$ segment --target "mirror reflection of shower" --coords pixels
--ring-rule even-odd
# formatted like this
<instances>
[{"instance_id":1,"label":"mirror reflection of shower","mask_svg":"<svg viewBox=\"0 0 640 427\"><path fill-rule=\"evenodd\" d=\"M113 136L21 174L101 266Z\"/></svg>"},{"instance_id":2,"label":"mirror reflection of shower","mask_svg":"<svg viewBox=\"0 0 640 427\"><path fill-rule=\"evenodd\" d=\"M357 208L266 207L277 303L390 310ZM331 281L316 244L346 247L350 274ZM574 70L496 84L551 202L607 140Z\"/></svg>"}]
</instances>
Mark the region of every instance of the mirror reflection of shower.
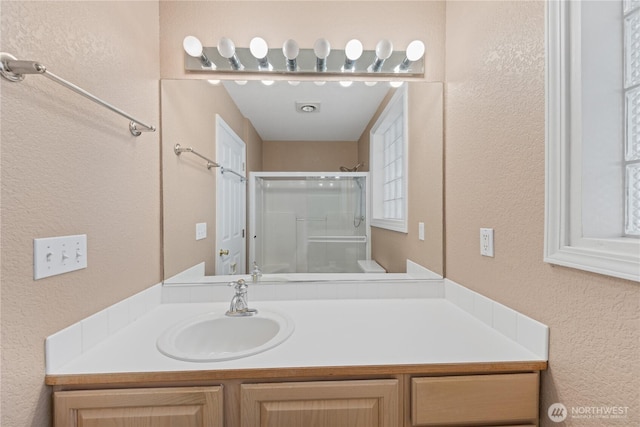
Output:
<instances>
[{"instance_id":1,"label":"mirror reflection of shower","mask_svg":"<svg viewBox=\"0 0 640 427\"><path fill-rule=\"evenodd\" d=\"M255 260L264 273L352 273L361 272L357 261L370 259L370 229L366 213L368 208L367 172L328 172L324 173L310 172L257 172L250 175L250 210L252 237L250 244L250 259Z\"/></svg>"}]
</instances>

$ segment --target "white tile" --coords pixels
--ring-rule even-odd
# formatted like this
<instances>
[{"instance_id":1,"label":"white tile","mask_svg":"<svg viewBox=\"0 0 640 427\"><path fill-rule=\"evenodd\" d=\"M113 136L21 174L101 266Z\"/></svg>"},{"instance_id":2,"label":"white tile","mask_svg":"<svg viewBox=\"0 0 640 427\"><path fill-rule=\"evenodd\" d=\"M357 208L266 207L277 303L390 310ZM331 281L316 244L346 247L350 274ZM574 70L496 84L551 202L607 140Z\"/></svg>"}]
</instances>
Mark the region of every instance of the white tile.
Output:
<instances>
[{"instance_id":1,"label":"white tile","mask_svg":"<svg viewBox=\"0 0 640 427\"><path fill-rule=\"evenodd\" d=\"M380 298L380 283L376 282L366 282L364 283L358 283L357 288L357 298L368 299L376 299Z\"/></svg>"},{"instance_id":2,"label":"white tile","mask_svg":"<svg viewBox=\"0 0 640 427\"><path fill-rule=\"evenodd\" d=\"M208 284L203 284L201 285L195 285L190 287L189 301L197 303L201 302L205 303L206 302L213 302L214 291L213 290L213 286Z\"/></svg>"},{"instance_id":3,"label":"white tile","mask_svg":"<svg viewBox=\"0 0 640 427\"><path fill-rule=\"evenodd\" d=\"M318 292L317 297L320 299L338 299L338 291L341 284L333 283L322 283L317 285Z\"/></svg>"},{"instance_id":4,"label":"white tile","mask_svg":"<svg viewBox=\"0 0 640 427\"><path fill-rule=\"evenodd\" d=\"M211 286L211 293L212 302L230 302L233 295L233 289L225 285L219 285L215 284ZM260 286L255 286L251 288L252 295L259 291Z\"/></svg>"},{"instance_id":5,"label":"white tile","mask_svg":"<svg viewBox=\"0 0 640 427\"><path fill-rule=\"evenodd\" d=\"M130 317L130 313L128 301L126 300L120 302L109 307L107 310L109 330L109 335L113 334L119 330L126 326L131 322Z\"/></svg>"},{"instance_id":6,"label":"white tile","mask_svg":"<svg viewBox=\"0 0 640 427\"><path fill-rule=\"evenodd\" d=\"M493 328L504 335L517 342L517 312L505 306L494 301L493 304Z\"/></svg>"},{"instance_id":7,"label":"white tile","mask_svg":"<svg viewBox=\"0 0 640 427\"><path fill-rule=\"evenodd\" d=\"M274 300L285 301L289 301L298 299L298 288L299 284L295 283L279 283L272 286L275 290L274 295Z\"/></svg>"},{"instance_id":8,"label":"white tile","mask_svg":"<svg viewBox=\"0 0 640 427\"><path fill-rule=\"evenodd\" d=\"M297 299L304 300L314 299L318 299L319 292L319 285L314 283L301 283L296 285L297 287Z\"/></svg>"},{"instance_id":9,"label":"white tile","mask_svg":"<svg viewBox=\"0 0 640 427\"><path fill-rule=\"evenodd\" d=\"M454 282L449 280L445 280L445 294L446 298L459 307L469 313L473 315L473 308L474 292Z\"/></svg>"},{"instance_id":10,"label":"white tile","mask_svg":"<svg viewBox=\"0 0 640 427\"><path fill-rule=\"evenodd\" d=\"M518 313L517 322L517 341L522 345L537 355L545 359L548 359L548 350L549 330L547 326L528 317Z\"/></svg>"},{"instance_id":11,"label":"white tile","mask_svg":"<svg viewBox=\"0 0 640 427\"><path fill-rule=\"evenodd\" d=\"M82 334L82 352L84 352L109 336L109 327L107 310L103 310L95 314L84 319L80 322Z\"/></svg>"},{"instance_id":12,"label":"white tile","mask_svg":"<svg viewBox=\"0 0 640 427\"><path fill-rule=\"evenodd\" d=\"M190 301L190 292L187 286L164 286L162 290L162 303L186 303Z\"/></svg>"},{"instance_id":13,"label":"white tile","mask_svg":"<svg viewBox=\"0 0 640 427\"><path fill-rule=\"evenodd\" d=\"M474 300L473 315L478 319L487 325L491 327L493 326L493 301L475 292L474 296Z\"/></svg>"},{"instance_id":14,"label":"white tile","mask_svg":"<svg viewBox=\"0 0 640 427\"><path fill-rule=\"evenodd\" d=\"M249 296L251 300L256 301L270 301L277 300L276 290L276 286L280 285L266 284L259 284L254 286L250 287L249 292ZM233 297L233 293L230 293L228 296L229 301Z\"/></svg>"},{"instance_id":15,"label":"white tile","mask_svg":"<svg viewBox=\"0 0 640 427\"><path fill-rule=\"evenodd\" d=\"M356 299L358 294L358 285L355 283L341 283L338 288L337 293L337 299Z\"/></svg>"},{"instance_id":16,"label":"white tile","mask_svg":"<svg viewBox=\"0 0 640 427\"><path fill-rule=\"evenodd\" d=\"M45 342L46 370L47 373L52 373L82 353L82 332L80 323L76 323L48 337Z\"/></svg>"}]
</instances>

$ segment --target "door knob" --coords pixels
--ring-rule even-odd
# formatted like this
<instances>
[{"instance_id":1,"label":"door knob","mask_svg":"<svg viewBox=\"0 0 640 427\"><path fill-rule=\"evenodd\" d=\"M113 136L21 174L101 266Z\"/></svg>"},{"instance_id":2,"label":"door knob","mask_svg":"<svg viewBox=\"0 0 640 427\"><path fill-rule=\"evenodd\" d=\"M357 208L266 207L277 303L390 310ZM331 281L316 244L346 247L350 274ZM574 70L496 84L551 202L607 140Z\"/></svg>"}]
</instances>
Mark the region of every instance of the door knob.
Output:
<instances>
[{"instance_id":1,"label":"door knob","mask_svg":"<svg viewBox=\"0 0 640 427\"><path fill-rule=\"evenodd\" d=\"M225 255L229 255L229 250L221 249L220 248L219 255L221 256Z\"/></svg>"}]
</instances>

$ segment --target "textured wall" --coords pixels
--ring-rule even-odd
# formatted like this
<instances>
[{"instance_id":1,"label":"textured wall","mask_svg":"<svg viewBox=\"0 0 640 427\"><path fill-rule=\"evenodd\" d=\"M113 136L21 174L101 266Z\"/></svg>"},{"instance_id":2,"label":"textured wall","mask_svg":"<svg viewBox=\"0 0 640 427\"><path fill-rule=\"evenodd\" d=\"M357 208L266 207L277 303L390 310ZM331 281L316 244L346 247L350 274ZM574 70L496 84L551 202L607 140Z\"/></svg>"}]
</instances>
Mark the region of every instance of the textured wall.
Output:
<instances>
[{"instance_id":1,"label":"textured wall","mask_svg":"<svg viewBox=\"0 0 640 427\"><path fill-rule=\"evenodd\" d=\"M263 167L265 171L339 171L340 165L350 168L357 164L357 142L353 141L305 141L301 142L291 141L265 141L263 148Z\"/></svg>"},{"instance_id":2,"label":"textured wall","mask_svg":"<svg viewBox=\"0 0 640 427\"><path fill-rule=\"evenodd\" d=\"M205 262L205 274L215 275L216 212L216 176L218 169L207 170L205 161L192 154L186 153L176 156L173 150L176 143L184 147L190 147L211 160L216 160L216 114L220 115L225 122L241 137L246 134L248 165L256 167L258 163L254 157L260 152L262 143L250 124L239 111L222 85L214 86L203 80L163 80L161 84L162 110L162 133L163 214L164 276L168 278L201 262ZM195 223L207 222L207 238L195 241Z\"/></svg>"},{"instance_id":3,"label":"textured wall","mask_svg":"<svg viewBox=\"0 0 640 427\"><path fill-rule=\"evenodd\" d=\"M541 421L543 425L554 426L545 413L552 403L561 402L568 406L629 406L628 418L619 420L567 420L566 425L587 426L618 425L623 426L640 425L640 286L634 283L543 263L544 197L544 2L491 2L448 2L447 7L446 121L445 170L446 275L451 279L549 325L551 338L549 370L542 375ZM479 227L495 228L495 258L480 257L479 252Z\"/></svg>"},{"instance_id":4,"label":"textured wall","mask_svg":"<svg viewBox=\"0 0 640 427\"><path fill-rule=\"evenodd\" d=\"M2 240L1 254L2 276L2 358L1 425L9 427L45 427L50 424L50 392L44 385L44 341L45 337L87 316L161 281L160 246L160 224L159 133L147 133L135 139L128 131L128 121L41 76L27 76L24 82L16 84L1 80L1 116ZM53 72L92 92L144 121L159 126L158 80L159 76L158 33L158 4L153 2L3 2L1 6L2 50L22 58L41 61ZM32 264L33 238L88 233L88 269L34 281Z\"/></svg>"}]
</instances>

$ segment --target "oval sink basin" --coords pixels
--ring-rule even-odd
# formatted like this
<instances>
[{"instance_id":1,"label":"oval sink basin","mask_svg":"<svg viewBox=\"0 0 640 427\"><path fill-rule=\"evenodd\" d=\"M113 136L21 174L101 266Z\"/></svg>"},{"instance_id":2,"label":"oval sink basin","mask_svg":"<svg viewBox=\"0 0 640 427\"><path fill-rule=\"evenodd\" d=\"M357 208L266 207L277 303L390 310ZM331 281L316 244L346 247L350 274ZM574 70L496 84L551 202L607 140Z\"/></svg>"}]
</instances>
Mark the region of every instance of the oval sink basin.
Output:
<instances>
[{"instance_id":1,"label":"oval sink basin","mask_svg":"<svg viewBox=\"0 0 640 427\"><path fill-rule=\"evenodd\" d=\"M179 322L165 331L157 340L157 347L160 352L170 357L184 361L207 362L227 360L241 358L262 352L272 348L282 343L290 336L294 329L293 321L289 317L279 313L260 310L256 315L248 317L229 317L222 313L209 313Z\"/></svg>"}]
</instances>

